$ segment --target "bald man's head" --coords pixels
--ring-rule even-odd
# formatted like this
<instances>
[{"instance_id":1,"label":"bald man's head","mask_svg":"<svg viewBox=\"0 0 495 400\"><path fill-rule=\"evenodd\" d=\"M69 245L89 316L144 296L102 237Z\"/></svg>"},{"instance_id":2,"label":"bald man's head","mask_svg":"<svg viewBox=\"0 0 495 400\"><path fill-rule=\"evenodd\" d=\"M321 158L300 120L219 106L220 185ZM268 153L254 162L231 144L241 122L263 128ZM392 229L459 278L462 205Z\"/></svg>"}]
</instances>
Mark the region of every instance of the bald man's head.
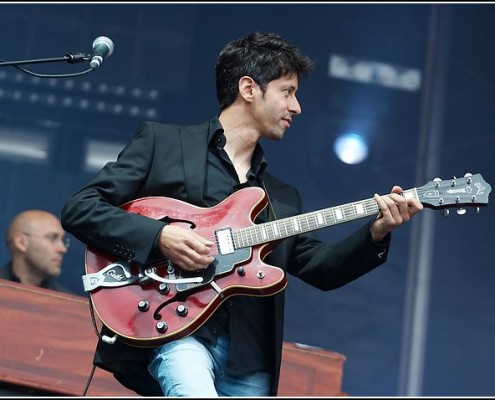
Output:
<instances>
[{"instance_id":1,"label":"bald man's head","mask_svg":"<svg viewBox=\"0 0 495 400\"><path fill-rule=\"evenodd\" d=\"M15 234L21 232L28 232L32 229L36 230L47 224L52 225L60 225L59 219L52 214L46 211L42 210L27 210L16 215L12 221L7 231L6 238L7 245L10 247L9 243L12 243L14 238Z\"/></svg>"},{"instance_id":2,"label":"bald man's head","mask_svg":"<svg viewBox=\"0 0 495 400\"><path fill-rule=\"evenodd\" d=\"M7 245L11 254L13 271L23 282L35 285L50 277L60 276L63 257L67 250L67 243L65 237L65 233L58 218L49 212L42 210L27 210L16 215L12 221L7 231L6 236Z\"/></svg>"}]
</instances>

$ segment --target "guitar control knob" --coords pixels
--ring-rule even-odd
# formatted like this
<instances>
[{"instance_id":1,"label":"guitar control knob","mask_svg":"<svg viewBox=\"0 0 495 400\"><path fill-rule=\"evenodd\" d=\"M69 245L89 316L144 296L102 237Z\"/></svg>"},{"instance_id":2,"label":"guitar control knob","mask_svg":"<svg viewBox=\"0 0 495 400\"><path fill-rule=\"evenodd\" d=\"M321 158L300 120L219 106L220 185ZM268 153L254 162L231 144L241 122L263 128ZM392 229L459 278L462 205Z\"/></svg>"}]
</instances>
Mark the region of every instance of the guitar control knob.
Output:
<instances>
[{"instance_id":1,"label":"guitar control knob","mask_svg":"<svg viewBox=\"0 0 495 400\"><path fill-rule=\"evenodd\" d=\"M237 270L238 275L241 276L245 276L246 273L244 267L239 267Z\"/></svg>"},{"instance_id":2,"label":"guitar control knob","mask_svg":"<svg viewBox=\"0 0 495 400\"><path fill-rule=\"evenodd\" d=\"M145 300L140 300L138 304L138 310L142 312L145 312L149 310L150 306L149 302Z\"/></svg>"},{"instance_id":3,"label":"guitar control knob","mask_svg":"<svg viewBox=\"0 0 495 400\"><path fill-rule=\"evenodd\" d=\"M188 308L186 306L181 304L182 305L177 306L176 312L178 316L185 317L188 313Z\"/></svg>"},{"instance_id":4,"label":"guitar control knob","mask_svg":"<svg viewBox=\"0 0 495 400\"><path fill-rule=\"evenodd\" d=\"M170 292L170 288L168 284L164 283L161 283L158 288L159 293L163 295L165 295L169 293Z\"/></svg>"},{"instance_id":5,"label":"guitar control knob","mask_svg":"<svg viewBox=\"0 0 495 400\"><path fill-rule=\"evenodd\" d=\"M156 325L156 328L157 332L162 333L166 332L168 329L168 327L167 323L163 321L159 321Z\"/></svg>"}]
</instances>

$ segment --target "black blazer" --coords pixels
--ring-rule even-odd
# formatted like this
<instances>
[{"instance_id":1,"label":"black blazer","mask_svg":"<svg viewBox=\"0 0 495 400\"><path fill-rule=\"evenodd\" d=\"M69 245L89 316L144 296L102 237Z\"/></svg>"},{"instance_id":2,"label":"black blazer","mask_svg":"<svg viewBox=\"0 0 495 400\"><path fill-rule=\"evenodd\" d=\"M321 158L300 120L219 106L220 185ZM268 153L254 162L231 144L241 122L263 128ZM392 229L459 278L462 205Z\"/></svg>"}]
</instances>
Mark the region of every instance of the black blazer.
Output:
<instances>
[{"instance_id":1,"label":"black blazer","mask_svg":"<svg viewBox=\"0 0 495 400\"><path fill-rule=\"evenodd\" d=\"M213 119L203 124L194 126L181 126L146 122L118 157L117 161L108 163L90 183L74 195L64 206L61 219L63 227L84 243L99 250L126 257L137 263L146 264L153 254L153 245L164 223L133 213L128 213L117 207L129 201L148 196L163 196L172 197L203 207L202 199L205 177L208 131L217 119ZM313 286L324 291L335 289L363 275L385 262L388 246L372 245L368 222L352 235L333 245L324 244L313 234L303 234L291 237L283 241L266 257L265 262L283 269ZM111 345L99 341L95 357L95 364L112 372L121 383L143 395L161 395L159 387L146 370L150 350L128 346L119 342ZM276 219L302 214L303 210L299 193L296 189L265 172L263 178ZM273 365L275 378L272 387L272 394L276 395L277 391L283 341L284 291L273 296L275 326L274 349L275 357ZM138 379L128 379L129 375Z\"/></svg>"}]
</instances>

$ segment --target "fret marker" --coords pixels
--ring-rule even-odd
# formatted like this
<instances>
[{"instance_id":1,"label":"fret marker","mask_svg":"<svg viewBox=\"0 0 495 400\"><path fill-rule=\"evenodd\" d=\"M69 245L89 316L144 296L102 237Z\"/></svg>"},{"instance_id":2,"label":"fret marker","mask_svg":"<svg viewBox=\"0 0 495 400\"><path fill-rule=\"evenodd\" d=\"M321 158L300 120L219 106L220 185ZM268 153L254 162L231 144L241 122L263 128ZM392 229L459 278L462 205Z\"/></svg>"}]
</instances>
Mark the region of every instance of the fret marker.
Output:
<instances>
[{"instance_id":1,"label":"fret marker","mask_svg":"<svg viewBox=\"0 0 495 400\"><path fill-rule=\"evenodd\" d=\"M317 221L319 225L323 225L324 224L324 220L322 215L321 213L317 213L316 215L317 217Z\"/></svg>"},{"instance_id":2,"label":"fret marker","mask_svg":"<svg viewBox=\"0 0 495 400\"><path fill-rule=\"evenodd\" d=\"M336 209L335 212L337 221L338 220L344 219L343 218L343 214L341 210L342 209Z\"/></svg>"},{"instance_id":3,"label":"fret marker","mask_svg":"<svg viewBox=\"0 0 495 400\"><path fill-rule=\"evenodd\" d=\"M295 231L299 231L300 229L299 224L296 218L295 220L294 218L293 223L294 229Z\"/></svg>"},{"instance_id":4,"label":"fret marker","mask_svg":"<svg viewBox=\"0 0 495 400\"><path fill-rule=\"evenodd\" d=\"M272 226L274 233L275 236L279 236L279 232L276 222L272 223Z\"/></svg>"},{"instance_id":5,"label":"fret marker","mask_svg":"<svg viewBox=\"0 0 495 400\"><path fill-rule=\"evenodd\" d=\"M364 208L362 203L359 203L355 205L355 209L357 214L363 214L364 212Z\"/></svg>"}]
</instances>

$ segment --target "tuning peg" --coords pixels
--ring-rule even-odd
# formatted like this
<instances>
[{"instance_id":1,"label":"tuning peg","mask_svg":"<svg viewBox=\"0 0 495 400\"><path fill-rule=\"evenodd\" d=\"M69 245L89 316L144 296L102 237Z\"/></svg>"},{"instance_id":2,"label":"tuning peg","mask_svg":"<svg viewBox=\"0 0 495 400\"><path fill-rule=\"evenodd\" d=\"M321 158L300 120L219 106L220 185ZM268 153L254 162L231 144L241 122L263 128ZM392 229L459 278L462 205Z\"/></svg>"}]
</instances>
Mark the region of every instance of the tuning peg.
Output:
<instances>
[{"instance_id":1,"label":"tuning peg","mask_svg":"<svg viewBox=\"0 0 495 400\"><path fill-rule=\"evenodd\" d=\"M466 173L464 176L465 178L472 177L472 173Z\"/></svg>"},{"instance_id":2,"label":"tuning peg","mask_svg":"<svg viewBox=\"0 0 495 400\"><path fill-rule=\"evenodd\" d=\"M443 211L443 215L446 217L448 217L450 213L450 210L448 209L444 209Z\"/></svg>"},{"instance_id":3,"label":"tuning peg","mask_svg":"<svg viewBox=\"0 0 495 400\"><path fill-rule=\"evenodd\" d=\"M480 213L480 207L475 207L475 211L477 215L478 214Z\"/></svg>"},{"instance_id":4,"label":"tuning peg","mask_svg":"<svg viewBox=\"0 0 495 400\"><path fill-rule=\"evenodd\" d=\"M462 208L457 209L457 214L462 215L464 215L466 213L466 209L461 207Z\"/></svg>"},{"instance_id":5,"label":"tuning peg","mask_svg":"<svg viewBox=\"0 0 495 400\"><path fill-rule=\"evenodd\" d=\"M433 182L435 182L434 186L436 187L434 188L439 188L440 184L440 183L442 180L441 178L437 177L433 179Z\"/></svg>"}]
</instances>

